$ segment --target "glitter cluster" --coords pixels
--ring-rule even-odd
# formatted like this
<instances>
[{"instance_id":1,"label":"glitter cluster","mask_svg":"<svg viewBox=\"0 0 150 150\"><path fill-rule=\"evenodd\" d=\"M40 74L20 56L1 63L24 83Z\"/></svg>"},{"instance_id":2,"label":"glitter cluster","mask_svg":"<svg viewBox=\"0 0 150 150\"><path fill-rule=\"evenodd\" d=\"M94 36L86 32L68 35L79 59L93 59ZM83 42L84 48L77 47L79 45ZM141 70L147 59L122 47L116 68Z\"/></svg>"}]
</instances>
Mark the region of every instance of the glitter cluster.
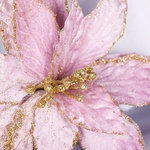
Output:
<instances>
[{"instance_id":1,"label":"glitter cluster","mask_svg":"<svg viewBox=\"0 0 150 150\"><path fill-rule=\"evenodd\" d=\"M14 120L8 127L5 134L4 139L4 150L10 150L14 148L15 139L17 136L17 132L23 125L23 121L25 117L24 112L24 110L20 109L20 111L19 109L14 117Z\"/></svg>"},{"instance_id":2,"label":"glitter cluster","mask_svg":"<svg viewBox=\"0 0 150 150\"><path fill-rule=\"evenodd\" d=\"M96 78L96 75L94 71L93 73L93 68L87 67L89 68L78 70L79 71L74 71L73 75L67 77L62 79L63 80L53 80L49 77L45 78L45 79L34 86L32 85L28 85L26 88L27 93L32 95L33 94L39 89L44 89L42 90L46 91L47 95L42 98L38 103L39 107L45 107L47 101L52 101L54 98L55 93L63 93L68 96L75 99L76 100L80 102L82 102L84 98L83 95L79 94L78 94L74 96L66 92L68 90L87 90L88 88L87 82L92 81Z\"/></svg>"}]
</instances>

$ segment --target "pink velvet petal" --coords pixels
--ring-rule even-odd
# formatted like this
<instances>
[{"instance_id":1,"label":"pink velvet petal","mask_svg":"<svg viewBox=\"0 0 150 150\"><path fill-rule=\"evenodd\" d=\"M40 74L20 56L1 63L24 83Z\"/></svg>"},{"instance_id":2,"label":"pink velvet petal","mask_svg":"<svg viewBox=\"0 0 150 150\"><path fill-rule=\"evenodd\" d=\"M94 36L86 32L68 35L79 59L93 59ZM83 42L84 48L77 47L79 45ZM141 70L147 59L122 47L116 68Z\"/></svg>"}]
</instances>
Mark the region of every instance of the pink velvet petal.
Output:
<instances>
[{"instance_id":1,"label":"pink velvet petal","mask_svg":"<svg viewBox=\"0 0 150 150\"><path fill-rule=\"evenodd\" d=\"M57 150L61 149L64 150L69 150L73 149L73 144L75 141L73 140L77 140L76 137L78 133L78 130L75 125L72 124L63 118L63 117L58 111L56 107L50 106L48 107L43 109L38 108L36 111L35 120L36 123L34 135L35 139L38 149L43 150L50 150L48 149Z\"/></svg>"},{"instance_id":2,"label":"pink velvet petal","mask_svg":"<svg viewBox=\"0 0 150 150\"><path fill-rule=\"evenodd\" d=\"M34 119L34 114L36 102L42 98L42 96L46 93L42 92L39 92L37 93L26 101L26 102L19 106L18 108L13 114L11 120L8 116L8 120L5 118L6 119L2 120L5 124L6 120L10 123L8 124L7 122L7 125L3 130L2 142L1 147L2 145L3 149L9 149L7 148L18 150L25 149L32 150L34 146L34 138L32 135L33 131ZM5 117L6 117L8 112L10 115L13 110L13 108L10 108L5 115ZM8 139L6 145L6 139ZM9 147L10 145L11 147L11 148ZM9 143L11 142L12 144Z\"/></svg>"},{"instance_id":3,"label":"pink velvet petal","mask_svg":"<svg viewBox=\"0 0 150 150\"><path fill-rule=\"evenodd\" d=\"M67 119L72 122L76 124L89 130L100 131L106 133L111 133L115 132L119 134L120 134L126 130L125 126L124 125L120 110L115 101L107 94L106 90L98 86L94 85L89 85L87 90L83 92L82 93L81 89L79 93L75 90L75 92L70 91L69 94L75 95L76 94L83 94L84 98L84 102L79 102L74 99L67 96L61 94L56 96L58 97L57 98L58 108Z\"/></svg>"},{"instance_id":4,"label":"pink velvet petal","mask_svg":"<svg viewBox=\"0 0 150 150\"><path fill-rule=\"evenodd\" d=\"M64 29L60 33L60 41L56 48L56 53L55 57L54 62L53 72L56 78L58 77L58 71L59 73L59 78L66 76L72 73L73 71L84 67L101 57L105 56L117 40L123 33L125 21L126 11L127 8L125 0L117 0L119 1L114 0L108 1L110 0L101 0L98 4L95 10L89 15L84 17L82 12L76 0L74 0L73 6L65 23Z\"/></svg>"},{"instance_id":5,"label":"pink velvet petal","mask_svg":"<svg viewBox=\"0 0 150 150\"><path fill-rule=\"evenodd\" d=\"M36 107L36 103L44 96L45 92L40 92L36 93L31 97L16 110L11 107L4 115L4 120L2 117L1 121L3 121L1 129L2 133L0 132L1 133L0 148L3 149L8 149L9 146L12 146L11 149L19 150L24 149L33 150L31 149L36 149L45 150L50 148L55 149L53 150L58 149L69 150L73 148L78 139L78 130L75 125L72 124L64 119L55 107L51 106L47 106L47 107L41 109ZM7 121L6 119L7 115L9 116ZM6 138L8 139L6 144L5 140ZM8 143L12 142L12 145Z\"/></svg>"},{"instance_id":6,"label":"pink velvet petal","mask_svg":"<svg viewBox=\"0 0 150 150\"><path fill-rule=\"evenodd\" d=\"M64 26L64 23L68 15L69 8L68 7L68 1L66 0L41 0L48 6L49 6L52 11L56 14L56 18L60 28L61 30Z\"/></svg>"},{"instance_id":7,"label":"pink velvet petal","mask_svg":"<svg viewBox=\"0 0 150 150\"><path fill-rule=\"evenodd\" d=\"M100 61L99 65L95 66L94 69L98 76L96 82L102 86L106 88L113 98L117 100L119 104L126 104L140 106L146 105L150 103L150 59L142 56L137 55L133 55L111 56L111 55Z\"/></svg>"},{"instance_id":8,"label":"pink velvet petal","mask_svg":"<svg viewBox=\"0 0 150 150\"><path fill-rule=\"evenodd\" d=\"M22 0L15 0L14 11L15 20L14 21L14 25L16 25L16 31L14 35L16 40L16 47L20 53L21 54L21 58L23 61L25 65L27 73L34 76L42 79L49 74L48 73L48 72L50 68L51 60L53 52L55 45L58 41L58 26L56 22L55 16L53 12L41 2L36 0L32 0L28 3Z\"/></svg>"},{"instance_id":9,"label":"pink velvet petal","mask_svg":"<svg viewBox=\"0 0 150 150\"><path fill-rule=\"evenodd\" d=\"M1 84L0 93L0 102L15 102L20 103L22 100L27 95L27 91L26 93L25 89L28 84L34 84L39 81L38 79L28 76L26 72L25 73L21 62L16 57L9 55L10 56L5 56L2 54L0 54L0 86Z\"/></svg>"},{"instance_id":10,"label":"pink velvet petal","mask_svg":"<svg viewBox=\"0 0 150 150\"><path fill-rule=\"evenodd\" d=\"M139 128L131 119L124 115L123 114L125 122L125 123L127 127L128 131L128 133L124 133L123 135L118 135L114 133L115 134L106 134L99 132L91 132L87 130L83 129L81 129L81 135L80 142L84 149L85 148L87 150L146 150L143 139L140 132ZM111 129L111 126L110 127Z\"/></svg>"},{"instance_id":11,"label":"pink velvet petal","mask_svg":"<svg viewBox=\"0 0 150 150\"><path fill-rule=\"evenodd\" d=\"M6 50L8 51L14 49L13 33L12 20L12 11L13 13L12 6L12 1L14 0L1 0L0 3L0 34L2 38L2 40Z\"/></svg>"}]
</instances>

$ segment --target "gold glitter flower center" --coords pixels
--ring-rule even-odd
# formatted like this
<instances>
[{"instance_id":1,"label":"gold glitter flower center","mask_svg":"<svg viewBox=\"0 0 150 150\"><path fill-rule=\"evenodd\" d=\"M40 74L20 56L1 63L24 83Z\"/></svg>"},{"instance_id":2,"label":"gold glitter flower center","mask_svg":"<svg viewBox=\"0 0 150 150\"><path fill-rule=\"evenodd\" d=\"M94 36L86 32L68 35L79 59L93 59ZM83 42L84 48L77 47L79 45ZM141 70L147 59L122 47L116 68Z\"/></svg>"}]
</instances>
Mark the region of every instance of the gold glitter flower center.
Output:
<instances>
[{"instance_id":1,"label":"gold glitter flower center","mask_svg":"<svg viewBox=\"0 0 150 150\"><path fill-rule=\"evenodd\" d=\"M72 75L67 77L60 80L53 80L49 77L45 78L45 79L34 86L32 85L28 85L26 88L27 93L31 95L35 93L38 89L44 89L42 90L46 91L46 96L45 96L39 101L38 106L41 107L45 107L47 101L53 101L54 99L54 95L57 93L63 93L68 96L75 99L76 100L80 102L82 102L84 98L82 94L72 95L68 93L67 94L67 90L87 90L88 88L87 82L92 81L96 78L96 74L97 73L93 72L93 68L89 67L88 68L79 70L74 72Z\"/></svg>"}]
</instances>

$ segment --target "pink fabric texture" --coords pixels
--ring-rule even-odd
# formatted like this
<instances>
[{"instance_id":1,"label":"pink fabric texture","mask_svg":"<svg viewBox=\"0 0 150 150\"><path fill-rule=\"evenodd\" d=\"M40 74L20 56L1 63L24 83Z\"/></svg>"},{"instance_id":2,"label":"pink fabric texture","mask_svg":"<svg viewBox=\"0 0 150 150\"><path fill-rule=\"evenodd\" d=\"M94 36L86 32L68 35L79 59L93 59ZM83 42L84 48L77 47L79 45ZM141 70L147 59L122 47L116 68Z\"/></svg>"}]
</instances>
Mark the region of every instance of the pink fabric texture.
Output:
<instances>
[{"instance_id":1,"label":"pink fabric texture","mask_svg":"<svg viewBox=\"0 0 150 150\"><path fill-rule=\"evenodd\" d=\"M16 35L16 47L18 47L18 50L21 56L25 66L27 73L31 74L41 79L42 79L47 76L50 67L50 63L52 58L54 47L58 40L58 32L56 27L57 25L55 16L53 12L46 7L43 3L33 0L30 1L30 3L26 3L22 0L16 0L15 4L16 6L16 10L14 13L16 19L15 24L16 22L16 33L13 34Z\"/></svg>"},{"instance_id":2,"label":"pink fabric texture","mask_svg":"<svg viewBox=\"0 0 150 150\"><path fill-rule=\"evenodd\" d=\"M48 8L49 6L51 10L56 14L56 18L59 26L61 30L64 26L65 21L68 16L69 9L68 2L67 0L54 0L56 1L48 0L40 0L46 4Z\"/></svg>"},{"instance_id":3,"label":"pink fabric texture","mask_svg":"<svg viewBox=\"0 0 150 150\"><path fill-rule=\"evenodd\" d=\"M138 126L120 110L119 105L123 103L132 105L141 106L148 104L150 101L149 97L150 93L149 88L150 77L148 75L150 71L150 59L139 55L105 56L110 50L115 43L122 35L124 30L127 5L125 0L101 0L95 9L88 16L84 16L77 0L73 0L72 8L68 14L65 0L56 0L55 2L51 0L32 0L26 4L23 0L1 1L0 14L0 29L2 29L2 36L4 45L11 45L8 49L7 55L0 54L0 149L11 150L31 149L46 150L60 150L58 149L68 150L75 149L75 145L78 143L88 150L123 150L127 149L132 150L145 150L146 148ZM38 102L48 94L45 89L37 88L34 94L29 95L25 90L28 85L35 85L39 83L49 76L54 80L61 80L70 75L75 71L88 66L93 67L93 71L98 75L94 81L87 81L88 90L70 89L64 92L55 92L53 101L48 101L44 108L38 108ZM83 102L80 102L71 97L67 96L66 92L71 95L83 94L84 98Z\"/></svg>"},{"instance_id":4,"label":"pink fabric texture","mask_svg":"<svg viewBox=\"0 0 150 150\"><path fill-rule=\"evenodd\" d=\"M34 135L37 142L37 145L38 149L45 150L49 150L50 148L55 150L60 149L66 150L70 149L70 150L72 149L72 145L74 141L75 138L76 140L76 134L78 133L78 129L74 124L70 123L63 118L61 114L60 114L55 106L50 106L44 109L40 108L36 110L35 122L36 124ZM49 140L44 140L47 139Z\"/></svg>"},{"instance_id":5,"label":"pink fabric texture","mask_svg":"<svg viewBox=\"0 0 150 150\"><path fill-rule=\"evenodd\" d=\"M0 101L4 101L6 102L10 101L20 103L21 101L27 94L25 90L26 86L30 83L31 84L35 84L33 83L40 81L35 77L29 76L25 71L23 66L19 59L11 55L4 56L3 54L0 54L0 81L1 85L0 94Z\"/></svg>"},{"instance_id":6,"label":"pink fabric texture","mask_svg":"<svg viewBox=\"0 0 150 150\"><path fill-rule=\"evenodd\" d=\"M121 114L120 110L116 104L107 92L107 91L99 86L95 85L88 85L88 90L87 90L83 92L80 91L78 92L84 95L84 100L81 104L73 99L67 97L63 95L62 94L58 96L56 102L58 103L58 107L64 114L66 116L74 123L85 128L89 130L98 131L100 131L106 133L121 133L125 132L126 128L124 125L124 121L122 117L121 118ZM70 91L70 93L77 93L75 94L79 93L75 90L76 91Z\"/></svg>"},{"instance_id":7,"label":"pink fabric texture","mask_svg":"<svg viewBox=\"0 0 150 150\"><path fill-rule=\"evenodd\" d=\"M96 150L110 150L108 149L115 150L135 150L139 150L143 149L142 145L143 143L142 139L139 139L140 135L141 134L136 131L139 130L139 129L136 124L132 121L131 122L130 118L123 114L122 115L125 120L126 120L125 123L126 127L127 125L128 131L120 135L116 134L108 134L100 132L93 132L83 129L81 129L81 137L80 142L83 148L85 148L89 150L93 149ZM92 141L92 145L91 142L88 141ZM140 141L141 143L140 145L139 143Z\"/></svg>"},{"instance_id":8,"label":"pink fabric texture","mask_svg":"<svg viewBox=\"0 0 150 150\"><path fill-rule=\"evenodd\" d=\"M120 55L122 56L111 55L103 59L99 64L94 67L95 71L98 75L96 82L102 86L104 86L115 100L120 104L124 104L140 106L146 105L149 103L150 97L150 91L149 93L150 85L150 77L149 79L150 70L149 65L150 61L148 57L147 59L142 56L134 55L136 54L132 54L130 55Z\"/></svg>"}]
</instances>

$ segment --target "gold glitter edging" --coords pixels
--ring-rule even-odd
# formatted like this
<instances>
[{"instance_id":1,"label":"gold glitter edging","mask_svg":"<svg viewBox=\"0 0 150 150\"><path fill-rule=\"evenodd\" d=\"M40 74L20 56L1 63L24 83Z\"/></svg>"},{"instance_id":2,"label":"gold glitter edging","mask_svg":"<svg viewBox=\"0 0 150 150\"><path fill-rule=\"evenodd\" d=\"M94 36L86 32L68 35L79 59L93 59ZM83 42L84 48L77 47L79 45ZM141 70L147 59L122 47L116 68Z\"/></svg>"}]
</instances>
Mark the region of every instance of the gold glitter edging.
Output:
<instances>
[{"instance_id":1,"label":"gold glitter edging","mask_svg":"<svg viewBox=\"0 0 150 150\"><path fill-rule=\"evenodd\" d=\"M0 105L9 105L14 106L20 104L16 102L10 102L12 101L6 102L4 101L0 101Z\"/></svg>"},{"instance_id":2,"label":"gold glitter edging","mask_svg":"<svg viewBox=\"0 0 150 150\"><path fill-rule=\"evenodd\" d=\"M75 135L75 137L73 141L72 150L75 150L76 144L78 143L79 137L80 136L79 132L76 132Z\"/></svg>"},{"instance_id":3,"label":"gold glitter edging","mask_svg":"<svg viewBox=\"0 0 150 150\"><path fill-rule=\"evenodd\" d=\"M141 55L131 54L132 55L123 56L114 58L110 59L112 58L108 59L103 59L98 63L94 65L97 65L101 63L107 64L112 62L115 63L126 62L127 61L136 60L143 63L150 63L150 58L145 57Z\"/></svg>"},{"instance_id":4,"label":"gold glitter edging","mask_svg":"<svg viewBox=\"0 0 150 150\"><path fill-rule=\"evenodd\" d=\"M11 45L8 41L6 41L7 38L4 28L0 28L0 34L2 41L3 44L6 51L8 52L11 48L10 44ZM0 20L0 24L2 24L1 22ZM4 25L2 25L2 26L3 26ZM6 28L6 27L5 26L5 28Z\"/></svg>"},{"instance_id":5,"label":"gold glitter edging","mask_svg":"<svg viewBox=\"0 0 150 150\"><path fill-rule=\"evenodd\" d=\"M12 8L13 12L12 17L13 31L13 38L15 45L18 55L19 58L21 58L21 55L19 46L17 42L17 35L16 30L17 26L16 21L16 13L17 9L17 5L13 0Z\"/></svg>"},{"instance_id":6,"label":"gold glitter edging","mask_svg":"<svg viewBox=\"0 0 150 150\"><path fill-rule=\"evenodd\" d=\"M33 143L33 150L38 150L38 148L36 140L33 134L34 134L35 126L36 126L35 119L35 114L37 107L34 107L33 118L33 120L31 126L31 132Z\"/></svg>"},{"instance_id":7,"label":"gold glitter edging","mask_svg":"<svg viewBox=\"0 0 150 150\"><path fill-rule=\"evenodd\" d=\"M67 12L69 13L70 12L68 2L68 0L65 0L65 7Z\"/></svg>"},{"instance_id":8,"label":"gold glitter edging","mask_svg":"<svg viewBox=\"0 0 150 150\"><path fill-rule=\"evenodd\" d=\"M126 105L136 107L142 107L150 105L150 102L148 102L144 104L140 105L140 104L135 105L137 104L131 104L127 103L123 102L125 103L120 103L120 105Z\"/></svg>"},{"instance_id":9,"label":"gold glitter edging","mask_svg":"<svg viewBox=\"0 0 150 150\"><path fill-rule=\"evenodd\" d=\"M6 130L4 137L4 150L12 150L14 148L15 144L15 139L17 136L17 132L23 125L23 121L25 117L24 109L21 109L17 111L12 122L10 123Z\"/></svg>"}]
</instances>

